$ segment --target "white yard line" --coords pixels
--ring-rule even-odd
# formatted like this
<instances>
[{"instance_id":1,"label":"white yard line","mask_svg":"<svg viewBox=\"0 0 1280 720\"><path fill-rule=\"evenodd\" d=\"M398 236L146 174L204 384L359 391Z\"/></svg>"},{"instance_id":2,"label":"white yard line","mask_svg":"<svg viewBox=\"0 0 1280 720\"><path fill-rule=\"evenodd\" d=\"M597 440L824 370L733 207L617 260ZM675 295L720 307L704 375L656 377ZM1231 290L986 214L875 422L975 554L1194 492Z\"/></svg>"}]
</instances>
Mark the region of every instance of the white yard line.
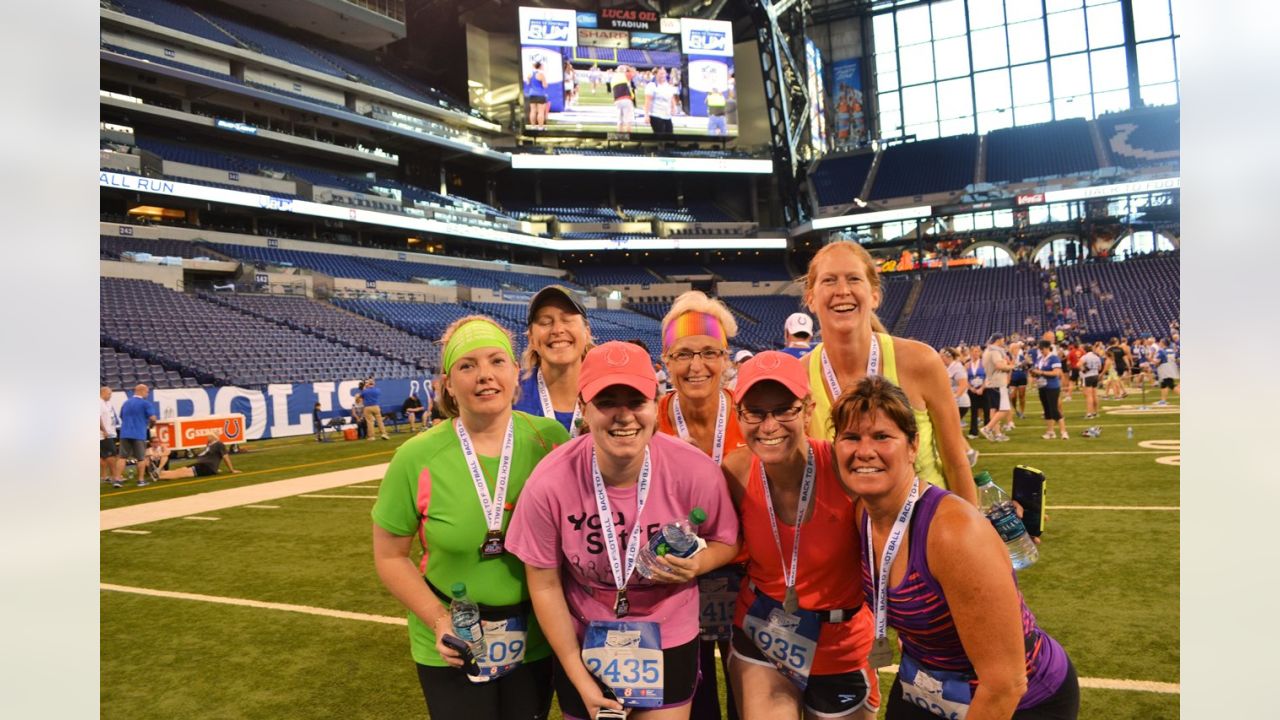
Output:
<instances>
[{"instance_id":1,"label":"white yard line","mask_svg":"<svg viewBox=\"0 0 1280 720\"><path fill-rule=\"evenodd\" d=\"M156 597L298 613L317 616L403 626L408 625L405 617L384 616L315 607L191 593L178 592L100 583L101 590ZM1122 679L1082 678L1078 679L1082 688L1148 692L1166 694L1180 694L1180 684ZM891 665L879 669L882 674L892 674L897 672L897 665Z\"/></svg>"},{"instance_id":2,"label":"white yard line","mask_svg":"<svg viewBox=\"0 0 1280 720\"><path fill-rule=\"evenodd\" d=\"M1087 506L1070 505L1066 506L1047 506L1045 510L1077 510L1130 511L1162 511L1179 512L1181 507L1175 506Z\"/></svg>"},{"instance_id":3,"label":"white yard line","mask_svg":"<svg viewBox=\"0 0 1280 720\"><path fill-rule=\"evenodd\" d=\"M217 521L221 519L217 517L199 516L185 516L181 519L187 520L206 521Z\"/></svg>"},{"instance_id":4,"label":"white yard line","mask_svg":"<svg viewBox=\"0 0 1280 720\"><path fill-rule=\"evenodd\" d=\"M256 504L252 505L247 505L243 507L254 509L279 509L280 506L276 505L267 505Z\"/></svg>"},{"instance_id":5,"label":"white yard line","mask_svg":"<svg viewBox=\"0 0 1280 720\"><path fill-rule=\"evenodd\" d=\"M388 464L379 464L284 480L256 484L100 511L100 530L108 530L248 505L318 491L322 491L381 478L385 474Z\"/></svg>"},{"instance_id":6,"label":"white yard line","mask_svg":"<svg viewBox=\"0 0 1280 720\"><path fill-rule=\"evenodd\" d=\"M150 531L141 530L123 529L118 529L110 531L114 533L126 534L143 535L150 534Z\"/></svg>"},{"instance_id":7,"label":"white yard line","mask_svg":"<svg viewBox=\"0 0 1280 720\"><path fill-rule=\"evenodd\" d=\"M297 497L306 498L331 499L377 499L378 496L374 495L341 495L319 494L304 494Z\"/></svg>"}]
</instances>

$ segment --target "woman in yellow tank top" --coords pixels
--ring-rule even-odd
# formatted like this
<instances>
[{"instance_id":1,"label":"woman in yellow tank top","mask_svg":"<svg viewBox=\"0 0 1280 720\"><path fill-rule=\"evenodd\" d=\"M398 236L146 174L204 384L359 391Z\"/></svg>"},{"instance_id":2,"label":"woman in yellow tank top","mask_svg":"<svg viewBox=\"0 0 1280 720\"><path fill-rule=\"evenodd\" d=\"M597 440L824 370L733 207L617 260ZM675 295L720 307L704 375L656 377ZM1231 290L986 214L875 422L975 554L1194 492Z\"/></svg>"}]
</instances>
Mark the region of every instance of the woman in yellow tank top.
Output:
<instances>
[{"instance_id":1,"label":"woman in yellow tank top","mask_svg":"<svg viewBox=\"0 0 1280 720\"><path fill-rule=\"evenodd\" d=\"M811 437L835 440L829 411L843 389L850 388L869 373L881 374L903 390L910 400L919 428L920 448L915 467L920 478L956 493L976 505L976 488L966 454L967 448L947 374L935 350L922 343L889 335L874 313L883 298L877 265L864 248L854 242L842 241L825 245L809 263L804 300L809 311L818 318L823 340L805 357L816 406L809 429Z\"/></svg>"}]
</instances>

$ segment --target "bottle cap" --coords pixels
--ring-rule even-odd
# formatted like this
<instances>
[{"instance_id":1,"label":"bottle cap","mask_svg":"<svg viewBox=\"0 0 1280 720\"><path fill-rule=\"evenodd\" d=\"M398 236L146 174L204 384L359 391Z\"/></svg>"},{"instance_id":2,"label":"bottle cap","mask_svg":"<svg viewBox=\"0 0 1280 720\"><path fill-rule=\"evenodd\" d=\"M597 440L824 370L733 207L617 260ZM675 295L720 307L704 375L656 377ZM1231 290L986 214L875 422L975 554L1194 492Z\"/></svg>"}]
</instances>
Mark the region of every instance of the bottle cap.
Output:
<instances>
[{"instance_id":1,"label":"bottle cap","mask_svg":"<svg viewBox=\"0 0 1280 720\"><path fill-rule=\"evenodd\" d=\"M451 592L454 598L461 598L466 595L466 585L462 582L456 582L451 587Z\"/></svg>"},{"instance_id":2,"label":"bottle cap","mask_svg":"<svg viewBox=\"0 0 1280 720\"><path fill-rule=\"evenodd\" d=\"M704 509L700 507L694 507L689 515L689 519L692 524L699 525L707 520L707 515Z\"/></svg>"},{"instance_id":3,"label":"bottle cap","mask_svg":"<svg viewBox=\"0 0 1280 720\"><path fill-rule=\"evenodd\" d=\"M989 472L984 470L980 472L975 477L975 485L980 486L994 482Z\"/></svg>"}]
</instances>

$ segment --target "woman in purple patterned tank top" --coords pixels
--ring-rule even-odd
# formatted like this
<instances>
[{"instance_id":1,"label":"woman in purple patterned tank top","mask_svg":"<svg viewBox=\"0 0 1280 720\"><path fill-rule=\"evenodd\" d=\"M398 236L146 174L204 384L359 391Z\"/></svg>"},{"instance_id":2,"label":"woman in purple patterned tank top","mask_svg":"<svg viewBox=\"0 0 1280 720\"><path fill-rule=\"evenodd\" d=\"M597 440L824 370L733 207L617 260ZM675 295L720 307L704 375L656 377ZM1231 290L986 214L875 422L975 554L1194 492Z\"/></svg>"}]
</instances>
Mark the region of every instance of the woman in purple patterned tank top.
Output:
<instances>
[{"instance_id":1,"label":"woman in purple patterned tank top","mask_svg":"<svg viewBox=\"0 0 1280 720\"><path fill-rule=\"evenodd\" d=\"M842 395L832 409L837 463L844 486L857 500L856 514L863 534L862 575L866 598L875 615L876 640L871 652L871 665L883 668L895 659L885 634L888 627L896 629L900 643L899 671L892 690L884 696L889 720L928 720L939 717L958 720L1075 720L1079 710L1079 688L1075 670L1061 645L1039 627L1019 592L1009 555L991 524L975 507L916 477L913 466L918 448L918 432L908 399L896 386L879 376L870 376Z\"/></svg>"}]
</instances>

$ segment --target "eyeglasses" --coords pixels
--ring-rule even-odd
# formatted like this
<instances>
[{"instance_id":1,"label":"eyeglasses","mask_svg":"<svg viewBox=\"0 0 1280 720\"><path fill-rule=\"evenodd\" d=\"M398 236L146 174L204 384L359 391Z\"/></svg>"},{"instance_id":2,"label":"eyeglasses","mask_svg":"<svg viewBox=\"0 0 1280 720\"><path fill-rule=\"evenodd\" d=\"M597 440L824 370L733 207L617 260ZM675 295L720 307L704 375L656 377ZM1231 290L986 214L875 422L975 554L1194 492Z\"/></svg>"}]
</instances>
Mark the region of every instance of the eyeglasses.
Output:
<instances>
[{"instance_id":1,"label":"eyeglasses","mask_svg":"<svg viewBox=\"0 0 1280 720\"><path fill-rule=\"evenodd\" d=\"M721 359L726 355L726 351L719 349L705 349L697 352L684 350L671 353L667 356L668 360L675 364L685 364L690 363L695 356L699 357L706 363L710 363Z\"/></svg>"},{"instance_id":2,"label":"eyeglasses","mask_svg":"<svg viewBox=\"0 0 1280 720\"><path fill-rule=\"evenodd\" d=\"M771 416L779 422L789 422L794 420L798 417L805 407L803 402L783 408L768 410L759 410L740 407L738 413L740 421L752 425L763 423L765 419Z\"/></svg>"}]
</instances>

